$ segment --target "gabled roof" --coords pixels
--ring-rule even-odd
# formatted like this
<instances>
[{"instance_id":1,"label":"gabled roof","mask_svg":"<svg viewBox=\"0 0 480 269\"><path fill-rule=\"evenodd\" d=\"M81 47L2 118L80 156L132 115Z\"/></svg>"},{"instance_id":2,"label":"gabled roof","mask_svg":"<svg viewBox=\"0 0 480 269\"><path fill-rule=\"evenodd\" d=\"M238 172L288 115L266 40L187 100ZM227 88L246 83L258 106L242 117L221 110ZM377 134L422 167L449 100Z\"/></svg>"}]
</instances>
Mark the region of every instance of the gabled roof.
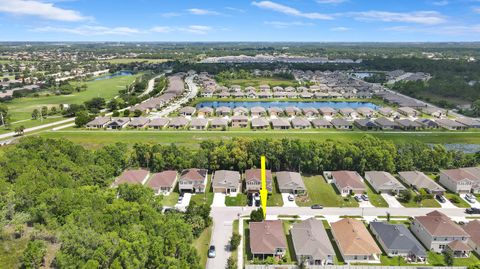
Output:
<instances>
[{"instance_id":1,"label":"gabled roof","mask_svg":"<svg viewBox=\"0 0 480 269\"><path fill-rule=\"evenodd\" d=\"M391 224L383 222L370 222L370 228L377 234L379 239L387 249L386 248L387 253L389 249L395 250L399 250L408 251L420 257L425 257L427 253L425 249L405 226L401 224Z\"/></svg>"},{"instance_id":2,"label":"gabled roof","mask_svg":"<svg viewBox=\"0 0 480 269\"><path fill-rule=\"evenodd\" d=\"M467 179L473 181L479 181L480 179L480 168L476 167L472 167L468 168L460 168L456 169L440 170L441 173L447 175L451 180L456 181L461 181L465 179Z\"/></svg>"},{"instance_id":3,"label":"gabled roof","mask_svg":"<svg viewBox=\"0 0 480 269\"><path fill-rule=\"evenodd\" d=\"M148 118L144 117L134 117L128 125L131 126L143 126L147 124L150 120Z\"/></svg>"},{"instance_id":4,"label":"gabled roof","mask_svg":"<svg viewBox=\"0 0 480 269\"><path fill-rule=\"evenodd\" d=\"M213 118L210 123L211 125L216 126L227 126L228 124L228 120L223 118Z\"/></svg>"},{"instance_id":5,"label":"gabled roof","mask_svg":"<svg viewBox=\"0 0 480 269\"><path fill-rule=\"evenodd\" d=\"M212 184L213 188L221 188L238 187L239 184L241 179L240 173L238 171L224 170L216 170L214 174L212 180Z\"/></svg>"},{"instance_id":6,"label":"gabled roof","mask_svg":"<svg viewBox=\"0 0 480 269\"><path fill-rule=\"evenodd\" d=\"M262 118L253 118L252 120L251 118L251 123L252 127L266 127L270 124L269 123L266 119Z\"/></svg>"},{"instance_id":7,"label":"gabled roof","mask_svg":"<svg viewBox=\"0 0 480 269\"><path fill-rule=\"evenodd\" d=\"M88 126L93 126L104 125L110 122L111 118L108 116L104 116L106 117L98 117L86 124Z\"/></svg>"},{"instance_id":8,"label":"gabled roof","mask_svg":"<svg viewBox=\"0 0 480 269\"><path fill-rule=\"evenodd\" d=\"M122 173L115 181L113 185L118 186L122 184L142 184L143 182L149 174L149 171L145 169L130 169L122 172Z\"/></svg>"},{"instance_id":9,"label":"gabled roof","mask_svg":"<svg viewBox=\"0 0 480 269\"><path fill-rule=\"evenodd\" d=\"M291 126L289 121L283 118L275 118L271 120L272 126L275 127L289 127Z\"/></svg>"},{"instance_id":10,"label":"gabled roof","mask_svg":"<svg viewBox=\"0 0 480 269\"><path fill-rule=\"evenodd\" d=\"M452 237L456 236L463 237L469 237L469 235L459 226L448 217L439 211L436 210L429 213L425 216L421 216L415 217L415 220L424 226L426 230L430 235L435 236Z\"/></svg>"},{"instance_id":11,"label":"gabled roof","mask_svg":"<svg viewBox=\"0 0 480 269\"><path fill-rule=\"evenodd\" d=\"M389 188L393 190L402 190L406 189L398 180L389 173L388 172L380 171L369 171L365 172L365 174L366 179L368 177L374 186L374 189L376 186L385 188Z\"/></svg>"},{"instance_id":12,"label":"gabled roof","mask_svg":"<svg viewBox=\"0 0 480 269\"><path fill-rule=\"evenodd\" d=\"M311 122L314 127L325 126L332 126L332 124L328 121L324 119L318 118L316 118L311 121Z\"/></svg>"},{"instance_id":13,"label":"gabled roof","mask_svg":"<svg viewBox=\"0 0 480 269\"><path fill-rule=\"evenodd\" d=\"M168 124L169 120L170 119L164 118L154 118L156 119L152 119L148 124L148 126L164 126Z\"/></svg>"},{"instance_id":14,"label":"gabled roof","mask_svg":"<svg viewBox=\"0 0 480 269\"><path fill-rule=\"evenodd\" d=\"M299 256L312 256L314 260L324 260L328 258L328 256L334 256L335 254L333 247L323 225L322 221L318 220L314 218L310 218L299 223L294 224L290 231L296 255Z\"/></svg>"},{"instance_id":15,"label":"gabled roof","mask_svg":"<svg viewBox=\"0 0 480 269\"><path fill-rule=\"evenodd\" d=\"M267 220L260 222L249 222L250 248L251 252L255 254L274 254L279 247L283 249L287 248L287 244L283 228L282 221L278 220Z\"/></svg>"},{"instance_id":16,"label":"gabled roof","mask_svg":"<svg viewBox=\"0 0 480 269\"><path fill-rule=\"evenodd\" d=\"M174 117L176 118L172 118L169 123L169 126L186 126L189 122L186 118L182 117Z\"/></svg>"},{"instance_id":17,"label":"gabled roof","mask_svg":"<svg viewBox=\"0 0 480 269\"><path fill-rule=\"evenodd\" d=\"M371 255L375 254L380 255L381 251L368 231L362 222L359 220L348 218L346 218L331 224L332 231L342 255Z\"/></svg>"},{"instance_id":18,"label":"gabled roof","mask_svg":"<svg viewBox=\"0 0 480 269\"><path fill-rule=\"evenodd\" d=\"M193 127L204 127L208 124L208 120L204 118L193 118L190 123L190 126Z\"/></svg>"},{"instance_id":19,"label":"gabled roof","mask_svg":"<svg viewBox=\"0 0 480 269\"><path fill-rule=\"evenodd\" d=\"M172 187L177 177L177 171L171 170L166 170L168 171L163 171L159 173L154 173L148 182L147 185L153 189L158 189L162 187Z\"/></svg>"},{"instance_id":20,"label":"gabled roof","mask_svg":"<svg viewBox=\"0 0 480 269\"><path fill-rule=\"evenodd\" d=\"M207 173L207 170L205 169L189 168L191 169L185 169L181 172L180 179L181 180L194 181L203 182L206 177Z\"/></svg>"},{"instance_id":21,"label":"gabled roof","mask_svg":"<svg viewBox=\"0 0 480 269\"><path fill-rule=\"evenodd\" d=\"M195 108L190 106L187 106L182 108L178 111L181 113L193 114L196 110Z\"/></svg>"},{"instance_id":22,"label":"gabled roof","mask_svg":"<svg viewBox=\"0 0 480 269\"><path fill-rule=\"evenodd\" d=\"M300 173L286 171L276 172L277 182L280 190L281 189L301 189L305 190L306 188L301 176Z\"/></svg>"},{"instance_id":23,"label":"gabled roof","mask_svg":"<svg viewBox=\"0 0 480 269\"><path fill-rule=\"evenodd\" d=\"M472 250L471 247L470 247L461 241L457 240L455 240L447 244L449 248L453 250L454 251L470 251Z\"/></svg>"},{"instance_id":24,"label":"gabled roof","mask_svg":"<svg viewBox=\"0 0 480 269\"><path fill-rule=\"evenodd\" d=\"M306 127L310 127L311 125L310 121L308 119L301 117L296 117L291 120L293 126Z\"/></svg>"},{"instance_id":25,"label":"gabled roof","mask_svg":"<svg viewBox=\"0 0 480 269\"><path fill-rule=\"evenodd\" d=\"M261 181L261 169L249 169L245 171L245 180L248 181L253 180L257 181ZM266 170L266 180L268 181L272 181L272 175L271 170Z\"/></svg>"},{"instance_id":26,"label":"gabled roof","mask_svg":"<svg viewBox=\"0 0 480 269\"><path fill-rule=\"evenodd\" d=\"M397 123L386 118L384 117L380 117L382 118L377 118L375 121L376 124L382 127L394 127L399 125Z\"/></svg>"},{"instance_id":27,"label":"gabled roof","mask_svg":"<svg viewBox=\"0 0 480 269\"><path fill-rule=\"evenodd\" d=\"M352 122L346 120L342 118L336 118L331 120L332 125L337 126L352 126Z\"/></svg>"},{"instance_id":28,"label":"gabled roof","mask_svg":"<svg viewBox=\"0 0 480 269\"><path fill-rule=\"evenodd\" d=\"M472 220L463 226L462 227L470 236L472 241L478 246L480 246L480 221L478 220Z\"/></svg>"},{"instance_id":29,"label":"gabled roof","mask_svg":"<svg viewBox=\"0 0 480 269\"><path fill-rule=\"evenodd\" d=\"M361 177L357 172L353 171L334 171L331 173L333 178L335 178L336 185L343 189L344 188L349 187L355 189L364 189L365 187L362 181Z\"/></svg>"},{"instance_id":30,"label":"gabled roof","mask_svg":"<svg viewBox=\"0 0 480 269\"><path fill-rule=\"evenodd\" d=\"M464 127L466 127L466 125L459 123L459 122L448 119L438 119L437 118L436 123L442 126L459 128Z\"/></svg>"},{"instance_id":31,"label":"gabled roof","mask_svg":"<svg viewBox=\"0 0 480 269\"><path fill-rule=\"evenodd\" d=\"M403 171L405 172L400 172L398 173L401 178L402 179L408 184L413 186L418 189L426 189L432 191L438 191L445 192L445 189L440 185L433 180L431 179L422 172L416 171Z\"/></svg>"}]
</instances>

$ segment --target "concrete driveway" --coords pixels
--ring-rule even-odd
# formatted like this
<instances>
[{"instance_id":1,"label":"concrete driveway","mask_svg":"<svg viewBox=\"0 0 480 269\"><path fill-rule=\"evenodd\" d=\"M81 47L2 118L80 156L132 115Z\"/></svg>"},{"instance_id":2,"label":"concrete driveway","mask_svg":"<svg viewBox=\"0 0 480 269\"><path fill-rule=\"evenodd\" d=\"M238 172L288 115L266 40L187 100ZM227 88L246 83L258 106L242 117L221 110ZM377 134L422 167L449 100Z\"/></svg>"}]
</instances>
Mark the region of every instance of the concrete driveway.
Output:
<instances>
[{"instance_id":1,"label":"concrete driveway","mask_svg":"<svg viewBox=\"0 0 480 269\"><path fill-rule=\"evenodd\" d=\"M212 207L225 207L225 199L226 195L223 193L214 193L214 198L212 203Z\"/></svg>"},{"instance_id":2,"label":"concrete driveway","mask_svg":"<svg viewBox=\"0 0 480 269\"><path fill-rule=\"evenodd\" d=\"M285 207L298 207L295 202L295 198L293 201L289 201L288 198L288 197L293 194L285 193L280 194L282 195L283 205Z\"/></svg>"},{"instance_id":3,"label":"concrete driveway","mask_svg":"<svg viewBox=\"0 0 480 269\"><path fill-rule=\"evenodd\" d=\"M363 200L359 202L359 207L363 208L367 208L374 207L371 203L370 201L363 201Z\"/></svg>"},{"instance_id":4,"label":"concrete driveway","mask_svg":"<svg viewBox=\"0 0 480 269\"><path fill-rule=\"evenodd\" d=\"M468 201L465 197L466 196L465 194L461 194L460 197L464 200L470 205L472 206L470 207L480 208L480 203L477 198L475 202L476 203L472 203Z\"/></svg>"},{"instance_id":5,"label":"concrete driveway","mask_svg":"<svg viewBox=\"0 0 480 269\"><path fill-rule=\"evenodd\" d=\"M183 199L181 203L177 203L175 206L178 210L185 211L188 206L190 202L192 195L191 193L184 193L183 195Z\"/></svg>"},{"instance_id":6,"label":"concrete driveway","mask_svg":"<svg viewBox=\"0 0 480 269\"><path fill-rule=\"evenodd\" d=\"M444 208L457 208L454 204L447 199L445 197L446 202L445 200L445 203L441 203L441 202L437 200L437 201L443 209Z\"/></svg>"},{"instance_id":7,"label":"concrete driveway","mask_svg":"<svg viewBox=\"0 0 480 269\"><path fill-rule=\"evenodd\" d=\"M404 207L394 196L390 194L382 193L381 195L388 204L390 208L402 208Z\"/></svg>"}]
</instances>

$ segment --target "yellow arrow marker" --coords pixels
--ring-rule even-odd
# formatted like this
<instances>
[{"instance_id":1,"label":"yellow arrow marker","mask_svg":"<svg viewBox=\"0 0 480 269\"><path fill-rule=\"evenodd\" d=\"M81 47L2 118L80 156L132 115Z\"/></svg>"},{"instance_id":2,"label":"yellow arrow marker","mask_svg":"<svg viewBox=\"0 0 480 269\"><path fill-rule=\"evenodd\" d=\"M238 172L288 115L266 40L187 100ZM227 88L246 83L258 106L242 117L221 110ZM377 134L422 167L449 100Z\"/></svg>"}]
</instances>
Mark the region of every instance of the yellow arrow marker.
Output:
<instances>
[{"instance_id":1,"label":"yellow arrow marker","mask_svg":"<svg viewBox=\"0 0 480 269\"><path fill-rule=\"evenodd\" d=\"M265 220L266 216L266 212L267 202L268 191L266 185L266 173L265 156L261 156L261 185L260 194L261 202L264 218Z\"/></svg>"}]
</instances>

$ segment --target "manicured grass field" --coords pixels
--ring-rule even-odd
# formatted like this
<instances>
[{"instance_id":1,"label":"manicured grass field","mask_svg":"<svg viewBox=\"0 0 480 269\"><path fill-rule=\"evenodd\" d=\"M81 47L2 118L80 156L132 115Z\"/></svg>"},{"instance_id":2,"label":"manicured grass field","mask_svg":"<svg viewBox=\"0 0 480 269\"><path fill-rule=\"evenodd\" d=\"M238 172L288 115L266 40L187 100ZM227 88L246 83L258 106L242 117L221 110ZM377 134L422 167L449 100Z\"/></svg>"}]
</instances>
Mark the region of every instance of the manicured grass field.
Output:
<instances>
[{"instance_id":1,"label":"manicured grass field","mask_svg":"<svg viewBox=\"0 0 480 269\"><path fill-rule=\"evenodd\" d=\"M225 201L226 206L246 206L247 204L247 195L242 193L238 193L237 196L233 197L234 196L226 196Z\"/></svg>"},{"instance_id":2,"label":"manicured grass field","mask_svg":"<svg viewBox=\"0 0 480 269\"><path fill-rule=\"evenodd\" d=\"M191 198L190 202L194 201L195 202L198 204L206 203L210 205L212 204L214 196L213 190L211 184L211 175L208 175L206 189L205 193L197 194L193 194Z\"/></svg>"},{"instance_id":3,"label":"manicured grass field","mask_svg":"<svg viewBox=\"0 0 480 269\"><path fill-rule=\"evenodd\" d=\"M137 62L159 63L162 63L168 61L168 59L152 59L134 58L119 58L117 59L103 60L100 62L107 62L113 64L127 64Z\"/></svg>"},{"instance_id":4,"label":"manicured grass field","mask_svg":"<svg viewBox=\"0 0 480 269\"><path fill-rule=\"evenodd\" d=\"M272 184L273 186L272 190L273 189L271 193L269 193L267 200L267 206L283 206L283 200L276 181L276 179L274 176Z\"/></svg>"},{"instance_id":5,"label":"manicured grass field","mask_svg":"<svg viewBox=\"0 0 480 269\"><path fill-rule=\"evenodd\" d=\"M458 194L454 193L445 193L445 197L450 201L456 206L462 208L470 208L471 206L471 205L461 198Z\"/></svg>"},{"instance_id":6,"label":"manicured grass field","mask_svg":"<svg viewBox=\"0 0 480 269\"><path fill-rule=\"evenodd\" d=\"M307 197L297 197L296 200L297 205L302 206L310 206L314 204L318 204L322 205L326 207L358 207L358 204L353 198L343 197L336 193L333 187L325 181L323 177L319 175L315 176L304 176L303 179L307 189Z\"/></svg>"},{"instance_id":7,"label":"manicured grass field","mask_svg":"<svg viewBox=\"0 0 480 269\"><path fill-rule=\"evenodd\" d=\"M388 207L388 204L380 194L376 192L375 191L367 181L365 180L364 182L365 184L368 197L371 204L376 207Z\"/></svg>"},{"instance_id":8,"label":"manicured grass field","mask_svg":"<svg viewBox=\"0 0 480 269\"><path fill-rule=\"evenodd\" d=\"M212 226L210 226L203 231L198 238L194 240L193 245L197 251L200 257L200 263L203 269L207 266L206 265L208 257L208 251L211 239L212 230Z\"/></svg>"},{"instance_id":9,"label":"manicured grass field","mask_svg":"<svg viewBox=\"0 0 480 269\"><path fill-rule=\"evenodd\" d=\"M163 206L167 206L172 207L176 205L178 201L179 195L179 193L174 191L175 192L172 192L168 195L163 197L161 202Z\"/></svg>"},{"instance_id":10,"label":"manicured grass field","mask_svg":"<svg viewBox=\"0 0 480 269\"><path fill-rule=\"evenodd\" d=\"M65 138L88 147L97 148L107 144L122 142L132 145L135 143L155 143L166 144L175 143L182 145L197 147L199 143L205 140L223 140L238 137L266 139L267 138L274 138L278 139L287 138L304 140L323 141L330 139L347 142L360 139L366 134L383 139L395 142L406 142L416 140L421 142L437 144L456 143L480 144L480 132L473 132L469 133L459 132L409 133L395 132L391 133L373 132L331 131L274 131L229 131L225 132L219 131L105 131L101 130L97 131L81 130L62 130L55 132L46 132L41 134L41 136L51 138Z\"/></svg>"},{"instance_id":11,"label":"manicured grass field","mask_svg":"<svg viewBox=\"0 0 480 269\"><path fill-rule=\"evenodd\" d=\"M437 208L441 207L439 203L433 198L431 199L425 199L420 203L416 203L413 199L409 202L407 203L401 202L401 204L405 207L420 207L433 208Z\"/></svg>"},{"instance_id":12,"label":"manicured grass field","mask_svg":"<svg viewBox=\"0 0 480 269\"><path fill-rule=\"evenodd\" d=\"M221 83L218 84L228 86L234 85L238 85L242 87L242 88L250 86L257 87L261 85L268 85L271 87L279 86L284 87L291 86L295 87L299 86L298 82L294 80L284 79L271 77L273 78L262 78L240 79L232 79L227 82Z\"/></svg>"},{"instance_id":13,"label":"manicured grass field","mask_svg":"<svg viewBox=\"0 0 480 269\"><path fill-rule=\"evenodd\" d=\"M132 76L120 76L109 79L84 82L87 86L87 90L80 92L76 92L70 95L52 95L48 96L44 95L37 97L26 97L14 99L5 103L8 107L11 114L11 121L14 122L20 120L31 118L31 114L34 109L41 109L42 106L46 106L50 107L57 106L61 104L80 104L95 97L102 97L108 100L112 98L118 94L118 91L123 89L128 85L132 83L138 75ZM80 84L82 83L78 82L76 83Z\"/></svg>"},{"instance_id":14,"label":"manicured grass field","mask_svg":"<svg viewBox=\"0 0 480 269\"><path fill-rule=\"evenodd\" d=\"M290 230L292 225L298 221L287 220L283 220L282 222L285 235L285 236L287 240L287 246L288 246L284 257L286 258L286 264L291 264L295 262L296 262L296 258L295 251L291 234L290 235Z\"/></svg>"},{"instance_id":15,"label":"manicured grass field","mask_svg":"<svg viewBox=\"0 0 480 269\"><path fill-rule=\"evenodd\" d=\"M454 266L468 266L478 264L480 264L480 260L478 256L472 252L472 253L469 258L454 258ZM446 266L446 264L444 260L444 256L441 254L432 252L428 252L428 262L430 265L437 266Z\"/></svg>"},{"instance_id":16,"label":"manicured grass field","mask_svg":"<svg viewBox=\"0 0 480 269\"><path fill-rule=\"evenodd\" d=\"M23 126L26 128L29 128L41 125L55 122L66 119L67 118L60 117L62 116L55 116L49 117L42 120L38 119L37 120L31 119L24 120L13 123L10 124L9 128L0 127L0 134L7 133L14 131L16 127Z\"/></svg>"}]
</instances>

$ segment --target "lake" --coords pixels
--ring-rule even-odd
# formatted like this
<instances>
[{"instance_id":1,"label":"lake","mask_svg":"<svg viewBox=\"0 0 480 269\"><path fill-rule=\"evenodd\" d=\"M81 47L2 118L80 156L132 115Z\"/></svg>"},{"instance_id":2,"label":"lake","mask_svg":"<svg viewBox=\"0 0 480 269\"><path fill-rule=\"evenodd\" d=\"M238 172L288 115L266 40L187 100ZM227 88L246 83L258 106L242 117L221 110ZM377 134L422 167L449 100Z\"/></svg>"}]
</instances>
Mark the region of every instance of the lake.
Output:
<instances>
[{"instance_id":1,"label":"lake","mask_svg":"<svg viewBox=\"0 0 480 269\"><path fill-rule=\"evenodd\" d=\"M301 108L305 108L312 107L317 109L323 107L331 107L335 109L348 108L355 109L361 107L368 107L375 110L379 108L378 106L370 102L340 102L322 101L306 102L284 101L276 101L274 102L262 101L242 102L228 101L216 101L212 102L202 102L196 105L197 108L205 107L209 107L216 108L222 106L233 108L238 107L244 107L249 108L257 106L264 107L264 108L275 107L285 108L291 106Z\"/></svg>"},{"instance_id":2,"label":"lake","mask_svg":"<svg viewBox=\"0 0 480 269\"><path fill-rule=\"evenodd\" d=\"M121 71L108 75L99 77L94 79L94 81L104 80L109 79L116 77L123 76L129 76L133 75L133 73L129 71Z\"/></svg>"}]
</instances>

